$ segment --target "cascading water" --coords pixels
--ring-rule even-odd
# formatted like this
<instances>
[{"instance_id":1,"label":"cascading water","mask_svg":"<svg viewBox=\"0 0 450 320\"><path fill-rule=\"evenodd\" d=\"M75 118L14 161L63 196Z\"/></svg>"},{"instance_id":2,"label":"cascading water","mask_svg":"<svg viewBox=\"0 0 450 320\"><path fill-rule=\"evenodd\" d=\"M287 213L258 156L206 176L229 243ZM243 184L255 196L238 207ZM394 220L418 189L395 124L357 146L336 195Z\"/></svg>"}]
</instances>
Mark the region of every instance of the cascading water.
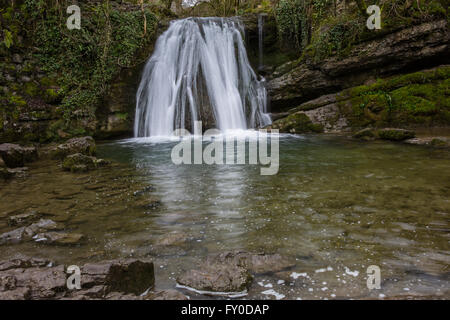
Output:
<instances>
[{"instance_id":1,"label":"cascading water","mask_svg":"<svg viewBox=\"0 0 450 320\"><path fill-rule=\"evenodd\" d=\"M173 21L168 30L161 35L157 41L154 53L146 64L138 90L134 131L135 137L168 136L172 135L175 129L194 130L194 122L201 120L204 127L215 127L222 131L262 127L271 123L270 116L266 113L267 95L263 79L259 80L249 63L242 35L244 30L242 24L235 18L189 18Z\"/></svg>"}]
</instances>

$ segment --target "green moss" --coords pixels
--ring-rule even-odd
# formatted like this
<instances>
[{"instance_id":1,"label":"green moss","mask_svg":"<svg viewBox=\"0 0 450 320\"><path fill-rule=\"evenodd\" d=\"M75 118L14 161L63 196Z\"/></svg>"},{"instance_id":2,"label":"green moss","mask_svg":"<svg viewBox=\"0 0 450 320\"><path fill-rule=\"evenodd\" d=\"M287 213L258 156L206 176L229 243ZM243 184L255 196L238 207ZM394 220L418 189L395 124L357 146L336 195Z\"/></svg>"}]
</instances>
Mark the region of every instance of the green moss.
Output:
<instances>
[{"instance_id":1,"label":"green moss","mask_svg":"<svg viewBox=\"0 0 450 320\"><path fill-rule=\"evenodd\" d=\"M37 95L38 93L38 88L36 84L32 82L27 82L29 83L25 83L24 86L23 90L28 96L32 97Z\"/></svg>"},{"instance_id":2,"label":"green moss","mask_svg":"<svg viewBox=\"0 0 450 320\"><path fill-rule=\"evenodd\" d=\"M393 129L383 129L378 132L378 135L381 139L395 141L402 141L408 139L414 138L415 137L415 133L414 132L409 130Z\"/></svg>"},{"instance_id":3,"label":"green moss","mask_svg":"<svg viewBox=\"0 0 450 320\"><path fill-rule=\"evenodd\" d=\"M23 97L16 95L10 95L8 100L11 105L16 108L18 108L25 107L27 104Z\"/></svg>"},{"instance_id":4,"label":"green moss","mask_svg":"<svg viewBox=\"0 0 450 320\"><path fill-rule=\"evenodd\" d=\"M62 93L61 95L62 90L58 89L50 88L43 91L43 96L42 96L45 102L51 104L55 104L61 102L62 98Z\"/></svg>"},{"instance_id":5,"label":"green moss","mask_svg":"<svg viewBox=\"0 0 450 320\"><path fill-rule=\"evenodd\" d=\"M304 112L300 112L289 115L288 117L276 121L271 125L271 129L277 129L281 132L288 133L319 133L323 132L323 127L319 124L314 124Z\"/></svg>"},{"instance_id":6,"label":"green moss","mask_svg":"<svg viewBox=\"0 0 450 320\"><path fill-rule=\"evenodd\" d=\"M123 120L127 120L128 118L128 113L117 113L115 114L118 119Z\"/></svg>"},{"instance_id":7,"label":"green moss","mask_svg":"<svg viewBox=\"0 0 450 320\"><path fill-rule=\"evenodd\" d=\"M418 124L427 126L433 124L450 125L449 113L450 109L450 92L449 85L450 67L441 67L436 69L399 76L387 79L379 79L375 84L361 86L343 91L338 98L340 109L348 118L353 127L364 127L370 124L380 127L390 125L398 126Z\"/></svg>"}]
</instances>

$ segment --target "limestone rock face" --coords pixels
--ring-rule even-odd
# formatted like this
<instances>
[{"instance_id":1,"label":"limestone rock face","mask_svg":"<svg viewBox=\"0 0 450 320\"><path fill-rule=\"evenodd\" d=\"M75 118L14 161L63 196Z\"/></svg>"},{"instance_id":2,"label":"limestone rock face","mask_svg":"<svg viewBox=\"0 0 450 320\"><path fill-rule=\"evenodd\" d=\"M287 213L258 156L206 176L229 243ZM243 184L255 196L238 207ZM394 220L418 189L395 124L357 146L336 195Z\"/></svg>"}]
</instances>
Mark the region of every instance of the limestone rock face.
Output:
<instances>
[{"instance_id":1,"label":"limestone rock face","mask_svg":"<svg viewBox=\"0 0 450 320\"><path fill-rule=\"evenodd\" d=\"M416 68L421 65L440 65L450 53L450 36L446 20L442 20L419 25L390 34L382 38L355 46L347 57L343 58L333 57L328 58L318 63L307 61L268 82L268 88L271 98L271 105L274 111L281 111L317 97L327 94L337 92L343 89L359 85L370 79L374 79L381 75L389 75L404 70Z\"/></svg>"}]
</instances>

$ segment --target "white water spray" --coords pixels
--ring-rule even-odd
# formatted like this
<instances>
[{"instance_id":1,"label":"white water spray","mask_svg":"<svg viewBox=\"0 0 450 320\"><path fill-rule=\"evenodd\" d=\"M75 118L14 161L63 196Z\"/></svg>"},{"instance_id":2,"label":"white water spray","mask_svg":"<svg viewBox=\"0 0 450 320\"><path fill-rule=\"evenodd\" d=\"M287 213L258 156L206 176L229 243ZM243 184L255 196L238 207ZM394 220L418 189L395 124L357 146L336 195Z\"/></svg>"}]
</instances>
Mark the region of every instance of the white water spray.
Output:
<instances>
[{"instance_id":1,"label":"white water spray","mask_svg":"<svg viewBox=\"0 0 450 320\"><path fill-rule=\"evenodd\" d=\"M267 95L263 79L259 80L250 65L242 36L243 32L243 25L236 18L189 18L173 21L168 30L161 35L157 41L154 53L146 64L138 90L134 132L136 137L163 136L170 136L176 128L194 130L194 122L200 120L209 127L216 127L222 131L262 127L271 123L270 116L266 113Z\"/></svg>"}]
</instances>

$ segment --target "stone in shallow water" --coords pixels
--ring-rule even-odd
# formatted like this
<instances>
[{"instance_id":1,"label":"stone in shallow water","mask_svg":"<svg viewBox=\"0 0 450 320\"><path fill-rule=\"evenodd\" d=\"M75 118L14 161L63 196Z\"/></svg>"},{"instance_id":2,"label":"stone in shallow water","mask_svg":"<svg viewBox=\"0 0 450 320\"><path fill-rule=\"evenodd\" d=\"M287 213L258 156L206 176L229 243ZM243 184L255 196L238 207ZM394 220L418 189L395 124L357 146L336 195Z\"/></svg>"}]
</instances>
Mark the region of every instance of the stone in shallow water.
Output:
<instances>
[{"instance_id":1,"label":"stone in shallow water","mask_svg":"<svg viewBox=\"0 0 450 320\"><path fill-rule=\"evenodd\" d=\"M81 269L81 283L90 286L93 284L101 283L106 287L104 291L108 293L114 291L128 293L132 293L138 295L143 293L148 289L154 286L154 267L152 262L129 259L130 260L115 260L108 262L93 264L86 264Z\"/></svg>"},{"instance_id":2,"label":"stone in shallow water","mask_svg":"<svg viewBox=\"0 0 450 320\"><path fill-rule=\"evenodd\" d=\"M242 266L248 269L250 272L259 274L260 273L267 273L278 272L290 268L295 265L292 261L278 254L251 253L243 251L230 251L215 255L208 258L209 263L231 263Z\"/></svg>"},{"instance_id":3,"label":"stone in shallow water","mask_svg":"<svg viewBox=\"0 0 450 320\"><path fill-rule=\"evenodd\" d=\"M19 167L23 167L26 162L31 162L37 159L37 152L35 147L25 147L15 144L5 143L0 145L0 156L3 160L7 167L14 168Z\"/></svg>"},{"instance_id":4,"label":"stone in shallow water","mask_svg":"<svg viewBox=\"0 0 450 320\"><path fill-rule=\"evenodd\" d=\"M85 155L80 153L76 153L68 156L64 160L62 166L63 169L68 171L75 172L84 172L104 166L110 163L103 159L98 159L94 157Z\"/></svg>"},{"instance_id":5,"label":"stone in shallow water","mask_svg":"<svg viewBox=\"0 0 450 320\"><path fill-rule=\"evenodd\" d=\"M71 154L80 153L84 155L91 156L95 155L96 147L95 142L93 138L89 136L85 136L87 137L75 138L70 139L64 143L57 146L47 151L51 158L58 159L63 159L67 156Z\"/></svg>"},{"instance_id":6,"label":"stone in shallow water","mask_svg":"<svg viewBox=\"0 0 450 320\"><path fill-rule=\"evenodd\" d=\"M147 294L144 298L146 300L188 300L187 296L176 290L172 289L166 289L168 290L164 290L155 292L151 292Z\"/></svg>"},{"instance_id":7,"label":"stone in shallow water","mask_svg":"<svg viewBox=\"0 0 450 320\"><path fill-rule=\"evenodd\" d=\"M22 227L11 231L0 234L0 245L7 244L11 244L20 243L23 239L25 227Z\"/></svg>"},{"instance_id":8,"label":"stone in shallow water","mask_svg":"<svg viewBox=\"0 0 450 320\"><path fill-rule=\"evenodd\" d=\"M157 243L157 245L164 246L169 246L182 244L186 242L188 237L187 238L187 234L180 232L178 232L174 231L176 232L171 232L162 236L158 238Z\"/></svg>"},{"instance_id":9,"label":"stone in shallow water","mask_svg":"<svg viewBox=\"0 0 450 320\"><path fill-rule=\"evenodd\" d=\"M385 128L378 131L378 134L381 139L388 140L397 141L401 141L413 138L415 137L415 132L410 130L401 129L393 128Z\"/></svg>"},{"instance_id":10,"label":"stone in shallow water","mask_svg":"<svg viewBox=\"0 0 450 320\"><path fill-rule=\"evenodd\" d=\"M82 273L81 282L82 290L68 290L66 284L67 276L64 265L55 265L45 260L32 258L22 258L5 261L0 261L0 300L5 299L127 299L142 299L138 296L154 285L154 268L152 262L131 259L127 260L115 260L81 266Z\"/></svg>"},{"instance_id":11,"label":"stone in shallow water","mask_svg":"<svg viewBox=\"0 0 450 320\"><path fill-rule=\"evenodd\" d=\"M225 293L232 292L241 292L245 290L250 286L252 279L251 273L263 273L276 272L290 268L295 264L278 254L268 255L262 253L258 254L241 251L230 251L208 257L197 270L190 270L179 277L177 281L180 285L189 287L200 291L221 292Z\"/></svg>"},{"instance_id":12,"label":"stone in shallow water","mask_svg":"<svg viewBox=\"0 0 450 320\"><path fill-rule=\"evenodd\" d=\"M5 233L0 234L0 244L10 244L19 243L25 240L29 240L39 233L42 233L48 231L55 231L64 228L59 224L49 219L40 219L39 221L30 225L26 227L21 227Z\"/></svg>"},{"instance_id":13,"label":"stone in shallow water","mask_svg":"<svg viewBox=\"0 0 450 320\"><path fill-rule=\"evenodd\" d=\"M38 218L41 215L35 210L29 210L24 213L8 217L8 225L11 226L17 226L27 224Z\"/></svg>"},{"instance_id":14,"label":"stone in shallow water","mask_svg":"<svg viewBox=\"0 0 450 320\"><path fill-rule=\"evenodd\" d=\"M82 234L75 233L55 232L48 232L46 233L40 233L35 235L35 241L36 241L47 244L66 245L73 245L80 244L84 237Z\"/></svg>"},{"instance_id":15,"label":"stone in shallow water","mask_svg":"<svg viewBox=\"0 0 450 320\"><path fill-rule=\"evenodd\" d=\"M225 293L230 292L241 292L245 290L249 287L252 280L252 277L246 268L229 263L231 264L211 264L203 266L200 270L191 270L185 273L176 280L181 285L196 289L202 291Z\"/></svg>"},{"instance_id":16,"label":"stone in shallow water","mask_svg":"<svg viewBox=\"0 0 450 320\"><path fill-rule=\"evenodd\" d=\"M420 145L430 146L440 148L450 147L450 138L446 137L422 137L420 138L414 138L405 140L404 142L409 144Z\"/></svg>"},{"instance_id":17,"label":"stone in shallow water","mask_svg":"<svg viewBox=\"0 0 450 320\"><path fill-rule=\"evenodd\" d=\"M367 141L376 139L377 135L375 130L371 128L365 128L353 134L353 137L358 139L365 140Z\"/></svg>"}]
</instances>

